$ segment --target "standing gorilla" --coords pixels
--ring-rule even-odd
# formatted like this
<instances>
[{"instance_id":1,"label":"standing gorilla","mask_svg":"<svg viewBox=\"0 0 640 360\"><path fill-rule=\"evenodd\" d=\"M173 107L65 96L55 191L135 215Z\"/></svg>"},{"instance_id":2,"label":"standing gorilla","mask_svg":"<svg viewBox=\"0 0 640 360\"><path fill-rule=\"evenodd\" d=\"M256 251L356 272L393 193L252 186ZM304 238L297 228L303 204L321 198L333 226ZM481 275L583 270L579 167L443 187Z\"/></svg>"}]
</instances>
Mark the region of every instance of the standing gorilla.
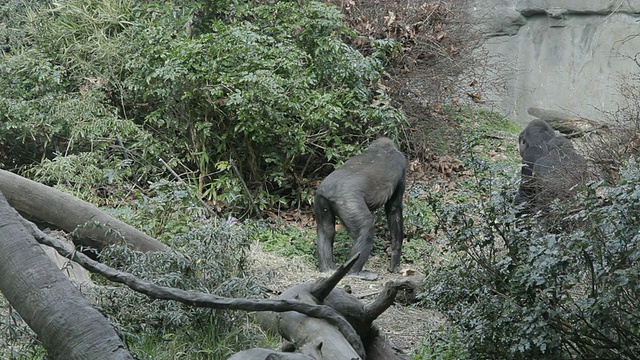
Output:
<instances>
[{"instance_id":1,"label":"standing gorilla","mask_svg":"<svg viewBox=\"0 0 640 360\"><path fill-rule=\"evenodd\" d=\"M335 230L335 218L338 217L355 242L350 255L360 252L360 257L351 270L352 275L368 280L376 280L377 274L362 269L370 254L374 237L374 217L371 211L384 205L386 215L391 237L391 257L389 271L396 272L400 262L403 234L402 200L405 187L406 159L389 138L383 137L374 141L364 152L349 159L340 167L327 176L318 187L315 198L314 212L317 225L317 253L320 271L328 271L336 267L333 257L333 249Z\"/></svg>"},{"instance_id":2,"label":"standing gorilla","mask_svg":"<svg viewBox=\"0 0 640 360\"><path fill-rule=\"evenodd\" d=\"M570 141L563 137L556 136L553 128L543 120L536 119L530 122L528 126L519 134L519 148L522 159L522 176L519 190L515 200L515 204L526 203L526 210L536 210L544 206L555 198L566 196L574 185L580 182L585 175L586 165L585 159L576 152Z\"/></svg>"}]
</instances>

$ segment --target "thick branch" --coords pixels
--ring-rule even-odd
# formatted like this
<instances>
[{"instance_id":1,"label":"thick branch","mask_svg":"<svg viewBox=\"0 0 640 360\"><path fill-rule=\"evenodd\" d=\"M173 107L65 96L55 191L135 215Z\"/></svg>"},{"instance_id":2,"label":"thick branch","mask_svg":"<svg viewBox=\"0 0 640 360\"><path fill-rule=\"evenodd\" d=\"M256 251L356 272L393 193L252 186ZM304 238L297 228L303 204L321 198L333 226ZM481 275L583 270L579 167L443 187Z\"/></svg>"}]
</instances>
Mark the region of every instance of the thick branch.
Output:
<instances>
[{"instance_id":1,"label":"thick branch","mask_svg":"<svg viewBox=\"0 0 640 360\"><path fill-rule=\"evenodd\" d=\"M607 125L601 123L597 121L577 117L565 114L559 111L542 109L535 107L530 107L527 112L533 116L545 121L556 130L564 134L567 134L567 137L578 137L590 132L603 129L607 129Z\"/></svg>"},{"instance_id":2,"label":"thick branch","mask_svg":"<svg viewBox=\"0 0 640 360\"><path fill-rule=\"evenodd\" d=\"M348 259L346 263L339 266L329 278L320 279L313 285L309 291L319 302L323 302L324 300L335 287L348 273L360 256L360 251L356 254L349 259Z\"/></svg>"},{"instance_id":3,"label":"thick branch","mask_svg":"<svg viewBox=\"0 0 640 360\"><path fill-rule=\"evenodd\" d=\"M165 251L170 250L167 246L133 227L102 212L98 208L71 195L4 170L0 170L0 190L6 197L12 207L34 219L52 224L67 232L75 232L85 245L101 248L107 245L124 240L136 250L145 252L150 251Z\"/></svg>"},{"instance_id":4,"label":"thick branch","mask_svg":"<svg viewBox=\"0 0 640 360\"><path fill-rule=\"evenodd\" d=\"M379 294L373 302L365 306L365 312L370 319L371 323L374 320L390 307L394 302L397 294L400 289L411 289L410 283L406 282L395 282L391 281L386 283L383 290Z\"/></svg>"},{"instance_id":5,"label":"thick branch","mask_svg":"<svg viewBox=\"0 0 640 360\"><path fill-rule=\"evenodd\" d=\"M99 274L111 281L124 284L133 290L157 299L177 301L192 306L229 310L282 312L293 311L301 313L314 318L324 319L339 330L348 341L353 345L355 350L364 354L364 348L361 341L352 327L345 318L329 306L321 305L312 305L296 300L237 299L221 297L205 293L193 292L175 288L160 286L140 279L131 274L114 269L106 265L91 259L79 252L71 251L65 247L56 239L42 232L31 222L23 220L38 242L54 248L63 256L76 262L91 272Z\"/></svg>"}]
</instances>

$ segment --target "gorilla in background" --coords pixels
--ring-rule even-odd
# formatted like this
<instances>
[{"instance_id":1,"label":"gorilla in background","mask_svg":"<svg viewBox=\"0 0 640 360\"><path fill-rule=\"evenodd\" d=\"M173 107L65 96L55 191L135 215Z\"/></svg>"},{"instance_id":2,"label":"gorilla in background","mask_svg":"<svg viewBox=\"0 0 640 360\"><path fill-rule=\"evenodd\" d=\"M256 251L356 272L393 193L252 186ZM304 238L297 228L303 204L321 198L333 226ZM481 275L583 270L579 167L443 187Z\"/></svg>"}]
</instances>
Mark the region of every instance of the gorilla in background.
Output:
<instances>
[{"instance_id":1,"label":"gorilla in background","mask_svg":"<svg viewBox=\"0 0 640 360\"><path fill-rule=\"evenodd\" d=\"M535 210L544 206L555 198L566 196L572 187L582 180L586 169L586 160L576 152L570 141L563 137L556 136L553 128L543 120L536 119L530 122L526 128L519 134L519 149L523 165L521 171L521 182L514 204L525 204L525 211Z\"/></svg>"},{"instance_id":2,"label":"gorilla in background","mask_svg":"<svg viewBox=\"0 0 640 360\"><path fill-rule=\"evenodd\" d=\"M320 271L330 271L336 267L333 257L333 249L335 230L335 218L338 217L355 242L351 250L350 257L360 251L360 257L351 270L351 275L367 280L376 280L377 274L362 269L370 254L374 238L374 217L372 211L384 205L385 212L391 237L391 257L389 271L396 272L400 262L403 234L402 200L405 187L406 159L391 139L383 137L376 140L362 153L347 160L342 167L335 170L326 177L318 187L315 198L314 211L317 227L317 243L316 247Z\"/></svg>"},{"instance_id":3,"label":"gorilla in background","mask_svg":"<svg viewBox=\"0 0 640 360\"><path fill-rule=\"evenodd\" d=\"M519 151L523 161L522 175L531 176L533 175L533 166L539 158L545 156L548 151L547 143L555 137L555 130L546 122L540 119L536 119L531 121L528 125L519 135Z\"/></svg>"},{"instance_id":4,"label":"gorilla in background","mask_svg":"<svg viewBox=\"0 0 640 360\"><path fill-rule=\"evenodd\" d=\"M521 177L521 181L519 189L514 202L517 205L530 202L538 191L536 183L534 179L534 165L537 160L545 156L548 151L547 143L555 137L555 131L549 124L542 120L536 119L531 121L519 135L519 152L522 158Z\"/></svg>"},{"instance_id":5,"label":"gorilla in background","mask_svg":"<svg viewBox=\"0 0 640 360\"><path fill-rule=\"evenodd\" d=\"M536 177L540 187L544 189L544 199L549 200L567 195L571 188L582 180L585 174L586 166L586 160L576 152L571 142L563 137L555 137L548 142L548 153L536 161L533 168L534 177Z\"/></svg>"}]
</instances>

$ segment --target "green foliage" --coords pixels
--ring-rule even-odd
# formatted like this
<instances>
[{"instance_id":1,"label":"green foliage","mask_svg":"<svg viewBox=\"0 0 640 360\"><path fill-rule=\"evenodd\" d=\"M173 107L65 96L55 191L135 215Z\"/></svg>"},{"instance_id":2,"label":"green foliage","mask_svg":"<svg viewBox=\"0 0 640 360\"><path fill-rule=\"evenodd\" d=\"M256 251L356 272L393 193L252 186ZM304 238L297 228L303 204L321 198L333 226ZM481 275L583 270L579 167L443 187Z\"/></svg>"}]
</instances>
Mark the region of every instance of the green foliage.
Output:
<instances>
[{"instance_id":1,"label":"green foliage","mask_svg":"<svg viewBox=\"0 0 640 360\"><path fill-rule=\"evenodd\" d=\"M470 356L455 330L451 328L445 328L441 326L437 331L427 333L423 342L417 353L411 356L413 360L460 360L469 359Z\"/></svg>"},{"instance_id":2,"label":"green foliage","mask_svg":"<svg viewBox=\"0 0 640 360\"><path fill-rule=\"evenodd\" d=\"M631 164L618 187L602 188L597 184L579 193L580 199L568 204L557 203L551 208L555 216L515 218L511 205L516 187L515 180L504 176L505 171L491 171L491 166L480 165L481 173L492 175L477 177L476 196L459 203L444 202L437 194L428 200L440 218L438 229L445 235L441 249L449 249L438 263L427 269L427 284L423 300L448 316L455 328L455 337L448 339L448 344L463 344L468 354L480 359L580 358L637 358L640 350L638 334L640 314L636 305L640 295L637 234L640 204L640 191L636 180L640 174L640 170L635 164ZM596 192L604 191L604 201Z\"/></svg>"},{"instance_id":3,"label":"green foliage","mask_svg":"<svg viewBox=\"0 0 640 360\"><path fill-rule=\"evenodd\" d=\"M30 13L19 17L31 40L27 43L14 40L0 67L0 143L10 150L1 161L5 167L31 166L42 160L90 151L110 163L124 160L123 151L132 159L131 172L120 175L139 184L165 170L155 165L160 155L176 168L183 169L185 179L195 184L200 194L225 207L264 208L298 191L326 160L345 157L355 150L353 144L381 133L394 137L404 115L393 107L379 84L385 50L366 57L342 41L355 35L345 27L338 8L314 1L282 1L267 5L239 2L165 1L145 3L128 0L89 1L67 0L44 6L34 2Z\"/></svg>"},{"instance_id":4,"label":"green foliage","mask_svg":"<svg viewBox=\"0 0 640 360\"><path fill-rule=\"evenodd\" d=\"M105 94L94 85L90 85L81 93L66 93L65 69L54 64L37 51L29 50L5 58L0 64L0 112L0 144L5 148L0 154L0 162L6 167L22 166L41 161L41 167L32 171L35 179L49 184L67 186L74 194L81 195L81 189L87 192L99 188L106 182L119 178L124 179L132 175L127 171L133 162L131 157L142 152L153 151L154 147L147 134L140 126L127 119L119 117L115 108L106 103ZM102 169L93 168L90 176L78 170L87 165L98 166ZM148 170L147 163L136 163L136 170ZM83 198L91 198L86 192ZM64 170L68 165L72 169Z\"/></svg>"},{"instance_id":5,"label":"green foliage","mask_svg":"<svg viewBox=\"0 0 640 360\"><path fill-rule=\"evenodd\" d=\"M437 217L429 203L425 200L433 189L419 182L414 182L407 190L405 194L406 202L403 209L404 233L405 236L402 251L402 261L410 263L422 264L426 258L432 245L432 233L437 221Z\"/></svg>"},{"instance_id":6,"label":"green foliage","mask_svg":"<svg viewBox=\"0 0 640 360\"><path fill-rule=\"evenodd\" d=\"M278 189L306 176L314 169L307 166L319 155L331 159L349 137L344 137L344 129L349 134L373 134L390 128L401 117L383 103L388 99L371 95L368 86L380 76L381 65L373 59L366 58L340 41L339 35L345 32L336 9L317 3L278 2L272 5L237 7L237 22L213 21L210 32L191 37L168 34L165 28L149 28L146 33L146 57L139 63L132 63L131 74L124 82L126 88L136 90L141 102L150 103L153 109L144 117L146 122L157 127L163 127L185 139L185 159L197 166L200 173L209 174L213 164L234 159L249 185L272 189ZM220 189L211 189L208 194L215 196ZM377 98L377 102L366 105Z\"/></svg>"},{"instance_id":7,"label":"green foliage","mask_svg":"<svg viewBox=\"0 0 640 360\"><path fill-rule=\"evenodd\" d=\"M205 217L207 210L194 203L193 191L184 184L175 184L163 181L152 185L151 197L141 197L132 208L120 208L117 213L133 225L155 235L181 254L180 258L171 253L145 254L114 245L101 253L101 260L107 264L162 286L168 286L226 297L261 297L260 287L254 279L245 274L250 265L248 257L249 242L247 232L241 227ZM237 351L248 341L255 341L255 335L238 325L248 321L237 322L237 318L244 318L247 314L190 307L176 302L154 300L122 286L106 286L83 289L89 299L100 299L95 306L114 323L134 353L141 358L168 359L179 357L195 359L225 358Z\"/></svg>"},{"instance_id":8,"label":"green foliage","mask_svg":"<svg viewBox=\"0 0 640 360\"><path fill-rule=\"evenodd\" d=\"M302 258L310 262L315 262L315 231L308 229L303 229L293 225L275 224L263 221L257 221L249 225L250 231L250 238L255 241L258 241L266 251L273 252L288 257Z\"/></svg>"},{"instance_id":9,"label":"green foliage","mask_svg":"<svg viewBox=\"0 0 640 360\"><path fill-rule=\"evenodd\" d=\"M176 183L164 180L149 184L149 189L144 192L136 192L137 200L129 205L107 211L120 218L138 229L164 242L172 242L189 234L192 227L197 226L197 222L207 220L209 213L209 209L205 208L196 195L194 188L185 183ZM220 221L212 217L212 226L217 226Z\"/></svg>"},{"instance_id":10,"label":"green foliage","mask_svg":"<svg viewBox=\"0 0 640 360\"><path fill-rule=\"evenodd\" d=\"M0 318L0 334L3 344L0 348L0 358L5 359L27 360L34 359L44 359L46 352L38 340L36 335L30 329L22 319L20 315L11 307L6 299L0 293L0 310L3 314Z\"/></svg>"}]
</instances>

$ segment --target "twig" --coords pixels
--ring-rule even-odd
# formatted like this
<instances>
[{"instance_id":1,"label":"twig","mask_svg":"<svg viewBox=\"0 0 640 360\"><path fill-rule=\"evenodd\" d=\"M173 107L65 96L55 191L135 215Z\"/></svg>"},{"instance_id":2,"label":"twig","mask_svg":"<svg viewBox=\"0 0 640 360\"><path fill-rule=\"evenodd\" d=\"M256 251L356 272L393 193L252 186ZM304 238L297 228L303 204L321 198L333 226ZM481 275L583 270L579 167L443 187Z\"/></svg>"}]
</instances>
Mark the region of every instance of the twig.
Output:
<instances>
[{"instance_id":1,"label":"twig","mask_svg":"<svg viewBox=\"0 0 640 360\"><path fill-rule=\"evenodd\" d=\"M158 157L159 160L164 166L176 179L179 183L186 185L184 181L161 157ZM199 196L195 196L201 204L207 211L207 215L210 216L215 213L213 209Z\"/></svg>"},{"instance_id":2,"label":"twig","mask_svg":"<svg viewBox=\"0 0 640 360\"><path fill-rule=\"evenodd\" d=\"M234 160L230 157L230 163L235 172L237 177L239 178L243 185L243 187L250 201L254 206L254 210L256 211L256 215L261 219L262 219L262 215L247 185L237 167Z\"/></svg>"}]
</instances>

